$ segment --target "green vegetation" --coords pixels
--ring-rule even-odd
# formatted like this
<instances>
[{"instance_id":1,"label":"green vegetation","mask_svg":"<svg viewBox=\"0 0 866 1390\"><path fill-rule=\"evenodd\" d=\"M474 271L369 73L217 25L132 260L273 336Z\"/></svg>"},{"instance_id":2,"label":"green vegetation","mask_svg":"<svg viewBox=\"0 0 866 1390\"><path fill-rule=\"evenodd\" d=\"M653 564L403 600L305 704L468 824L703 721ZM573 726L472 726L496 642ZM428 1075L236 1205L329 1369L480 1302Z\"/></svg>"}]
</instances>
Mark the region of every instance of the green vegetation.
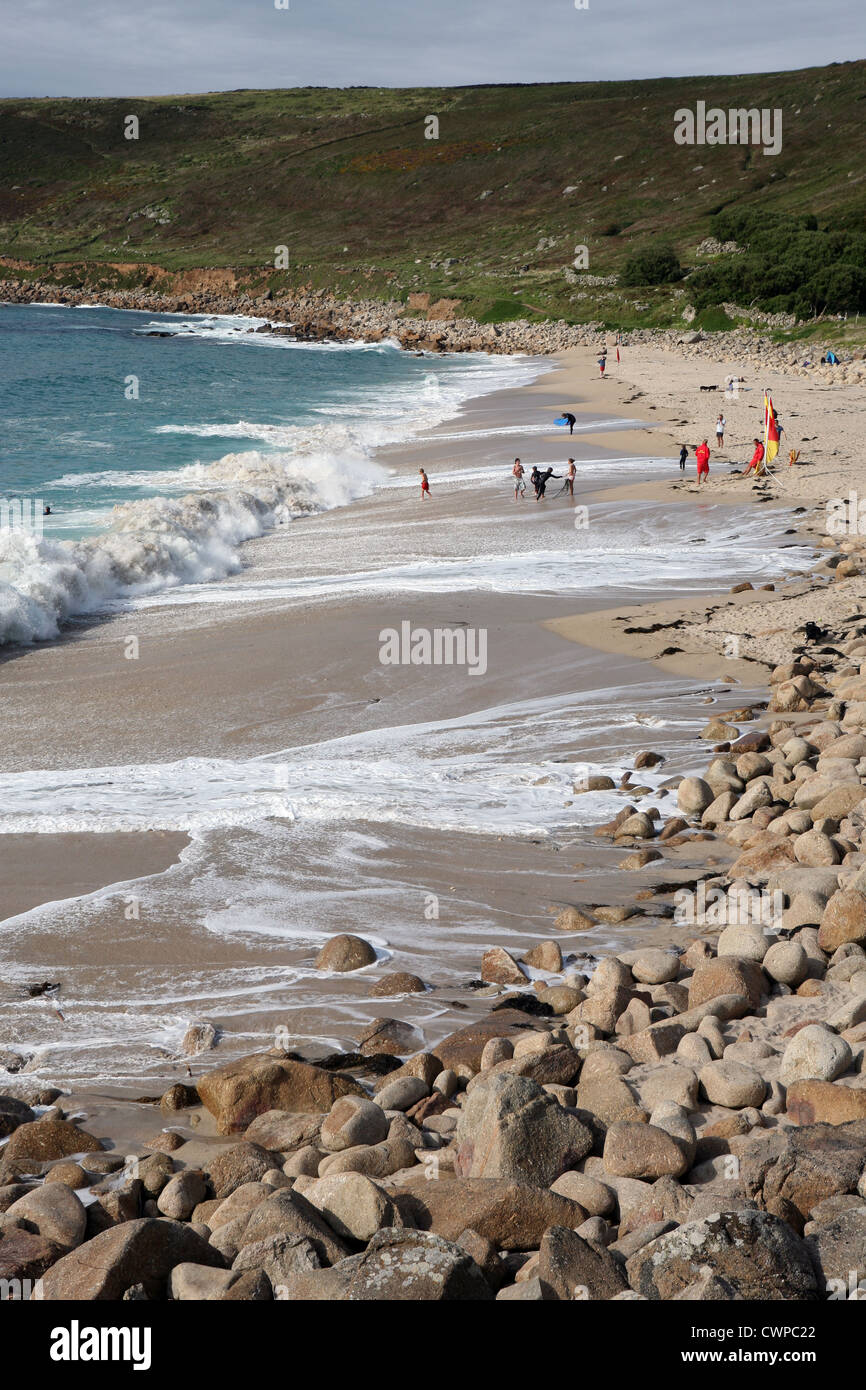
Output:
<instances>
[{"instance_id":1,"label":"green vegetation","mask_svg":"<svg viewBox=\"0 0 866 1390\"><path fill-rule=\"evenodd\" d=\"M795 217L777 212L740 209L723 211L711 219L711 233L720 240L734 240L744 248L744 254L729 256L695 274L692 285L694 304L699 307L728 301L755 305L771 312L789 312L805 319L821 313L859 312L866 309L866 233L834 225L819 227L815 216Z\"/></svg>"},{"instance_id":2,"label":"green vegetation","mask_svg":"<svg viewBox=\"0 0 866 1390\"><path fill-rule=\"evenodd\" d=\"M650 245L639 250L627 259L621 277L621 283L625 286L646 286L673 283L681 279L684 273L676 254L671 246L656 246Z\"/></svg>"},{"instance_id":3,"label":"green vegetation","mask_svg":"<svg viewBox=\"0 0 866 1390\"><path fill-rule=\"evenodd\" d=\"M164 273L209 268L216 288L223 267L253 293L309 286L345 296L407 300L416 293L460 301L459 312L489 321L533 316L634 326L682 322L682 309L692 302L702 316L720 303L783 305L799 315L864 304L862 232L866 210L866 62L855 62L790 73L630 82L424 89L297 89L114 100L0 100L0 274L30 278L37 274L91 286L169 285ZM699 100L724 108L766 106L783 110L783 150L774 158L746 145L681 146L674 143L674 112ZM709 232L748 246L746 253L705 260L696 249ZM664 247L684 270L682 280L657 273ZM439 116L439 140L425 139L426 116ZM139 139L125 139L130 114L139 120ZM279 246L287 248L287 269L276 269ZM580 246L588 247L589 264L574 264ZM640 283L638 264L652 272ZM616 274L619 284L597 283Z\"/></svg>"}]
</instances>

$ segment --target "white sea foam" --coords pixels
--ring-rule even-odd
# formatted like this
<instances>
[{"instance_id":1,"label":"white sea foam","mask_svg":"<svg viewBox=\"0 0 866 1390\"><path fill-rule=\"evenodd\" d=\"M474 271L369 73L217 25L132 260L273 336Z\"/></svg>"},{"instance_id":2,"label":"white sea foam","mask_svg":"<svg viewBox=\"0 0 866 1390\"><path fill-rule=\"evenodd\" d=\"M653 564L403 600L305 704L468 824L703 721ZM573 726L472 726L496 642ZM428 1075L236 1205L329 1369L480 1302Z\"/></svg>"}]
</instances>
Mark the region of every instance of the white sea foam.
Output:
<instances>
[{"instance_id":1,"label":"white sea foam","mask_svg":"<svg viewBox=\"0 0 866 1390\"><path fill-rule=\"evenodd\" d=\"M548 834L591 822L618 803L608 793L573 794L576 769L621 774L627 766L619 746L622 729L644 727L650 717L656 730L680 739L690 719L644 690L640 716L617 690L572 693L509 703L446 720L369 730L251 759L189 758L169 763L0 773L1 833L101 833L150 829L201 832L218 828L248 826L269 819L325 824L368 822L497 835ZM593 747L592 767L581 759L580 746Z\"/></svg>"},{"instance_id":2,"label":"white sea foam","mask_svg":"<svg viewBox=\"0 0 866 1390\"><path fill-rule=\"evenodd\" d=\"M63 623L76 616L109 609L146 595L226 578L240 569L239 545L300 515L346 505L380 486L389 476L370 456L377 446L402 439L453 414L462 400L506 383L517 385L538 375L538 365L525 358L502 358L493 363L472 358L445 372L442 383L426 395L418 383L399 382L383 387L379 413L354 412L358 418L300 425L279 425L241 421L161 426L156 432L257 440L269 450L231 453L210 464L195 463L176 470L71 472L50 483L50 487L113 486L160 491L160 496L125 502L115 508L105 533L73 542L14 532L0 533L0 644L26 644L56 637Z\"/></svg>"},{"instance_id":3,"label":"white sea foam","mask_svg":"<svg viewBox=\"0 0 866 1390\"><path fill-rule=\"evenodd\" d=\"M199 466L203 490L177 498L164 496L123 503L115 508L108 531L76 542L52 540L17 530L0 533L0 643L25 643L57 637L61 625L73 616L101 610L120 601L181 585L222 579L240 568L238 545L301 514L343 505L372 490L385 472L365 456L320 456L303 459L251 453L227 456L208 466Z\"/></svg>"},{"instance_id":4,"label":"white sea foam","mask_svg":"<svg viewBox=\"0 0 866 1390\"><path fill-rule=\"evenodd\" d=\"M486 537L474 522L469 535L453 527L448 538L453 549L462 540L467 553L397 560L357 569L328 569L325 550L301 569L272 578L251 573L240 582L230 580L205 586L193 585L157 596L143 595L132 600L133 606L274 602L312 604L337 598L482 592L518 595L538 594L565 597L603 588L639 593L673 586L679 592L711 590L741 577L774 578L783 570L799 571L810 565L812 552L804 546L768 545L764 517L733 518L721 507L711 520L707 515L682 518L678 534L672 534L669 520L650 506L643 513L637 504L624 525L609 515L583 529L562 528L560 548L537 548L538 534L521 517L497 535L499 550L484 550Z\"/></svg>"}]
</instances>

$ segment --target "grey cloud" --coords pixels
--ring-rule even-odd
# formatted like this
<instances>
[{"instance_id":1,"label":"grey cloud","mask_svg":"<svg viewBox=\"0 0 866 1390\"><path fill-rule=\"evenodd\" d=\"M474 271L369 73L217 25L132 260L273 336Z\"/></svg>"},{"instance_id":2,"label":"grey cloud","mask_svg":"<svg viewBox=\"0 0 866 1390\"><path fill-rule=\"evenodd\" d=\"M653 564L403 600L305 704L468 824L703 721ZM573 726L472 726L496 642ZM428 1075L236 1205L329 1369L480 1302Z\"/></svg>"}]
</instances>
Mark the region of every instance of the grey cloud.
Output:
<instances>
[{"instance_id":1,"label":"grey cloud","mask_svg":"<svg viewBox=\"0 0 866 1390\"><path fill-rule=\"evenodd\" d=\"M144 95L254 87L378 85L399 86L590 80L712 73L757 72L816 65L858 57L864 50L864 11L850 0L692 0L589 0L589 9L577 10L572 0L292 0L288 10L277 10L273 0L80 0L61 8L52 0L22 0L6 9L0 71L2 95Z\"/></svg>"}]
</instances>

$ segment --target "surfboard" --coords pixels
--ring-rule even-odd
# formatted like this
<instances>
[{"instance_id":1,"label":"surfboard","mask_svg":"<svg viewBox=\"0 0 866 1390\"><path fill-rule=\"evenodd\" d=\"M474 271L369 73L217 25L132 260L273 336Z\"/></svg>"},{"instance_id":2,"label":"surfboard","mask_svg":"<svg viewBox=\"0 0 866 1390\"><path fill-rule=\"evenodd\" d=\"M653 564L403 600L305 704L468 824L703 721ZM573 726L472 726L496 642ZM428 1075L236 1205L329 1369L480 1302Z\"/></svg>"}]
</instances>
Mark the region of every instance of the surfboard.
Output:
<instances>
[{"instance_id":1,"label":"surfboard","mask_svg":"<svg viewBox=\"0 0 866 1390\"><path fill-rule=\"evenodd\" d=\"M569 422L567 418L562 416L555 419L554 423L558 426L563 426L568 424Z\"/></svg>"}]
</instances>

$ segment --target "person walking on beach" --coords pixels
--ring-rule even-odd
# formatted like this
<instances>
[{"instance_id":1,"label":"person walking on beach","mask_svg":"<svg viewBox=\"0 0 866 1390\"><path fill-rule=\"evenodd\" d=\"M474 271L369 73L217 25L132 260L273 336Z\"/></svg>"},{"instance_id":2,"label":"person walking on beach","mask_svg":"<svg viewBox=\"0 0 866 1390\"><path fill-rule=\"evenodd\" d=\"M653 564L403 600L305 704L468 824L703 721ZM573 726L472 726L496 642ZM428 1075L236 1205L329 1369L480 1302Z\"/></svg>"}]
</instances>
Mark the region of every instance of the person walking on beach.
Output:
<instances>
[{"instance_id":1,"label":"person walking on beach","mask_svg":"<svg viewBox=\"0 0 866 1390\"><path fill-rule=\"evenodd\" d=\"M545 496L545 491L547 483L551 477L559 478L561 476L555 474L551 466L546 471L538 473L538 481L536 485L536 501L544 500Z\"/></svg>"},{"instance_id":2,"label":"person walking on beach","mask_svg":"<svg viewBox=\"0 0 866 1390\"><path fill-rule=\"evenodd\" d=\"M576 473L575 460L569 457L568 462L567 471L565 477L565 488L568 496L574 497L574 484Z\"/></svg>"},{"instance_id":3,"label":"person walking on beach","mask_svg":"<svg viewBox=\"0 0 866 1390\"><path fill-rule=\"evenodd\" d=\"M422 501L430 497L430 487L428 477L423 467L418 469L421 477L421 497Z\"/></svg>"},{"instance_id":4,"label":"person walking on beach","mask_svg":"<svg viewBox=\"0 0 866 1390\"><path fill-rule=\"evenodd\" d=\"M710 452L706 437L695 451L698 483L701 484L706 481L709 473L709 464Z\"/></svg>"},{"instance_id":5,"label":"person walking on beach","mask_svg":"<svg viewBox=\"0 0 866 1390\"><path fill-rule=\"evenodd\" d=\"M524 468L519 458L516 458L513 465L514 488L515 500L523 500L525 494L526 488L524 480Z\"/></svg>"},{"instance_id":6,"label":"person walking on beach","mask_svg":"<svg viewBox=\"0 0 866 1390\"><path fill-rule=\"evenodd\" d=\"M598 359L598 363L600 371L600 375L603 379L605 373L606 363L606 350L601 353Z\"/></svg>"},{"instance_id":7,"label":"person walking on beach","mask_svg":"<svg viewBox=\"0 0 866 1390\"><path fill-rule=\"evenodd\" d=\"M570 412L563 412L563 419L565 419L569 426L569 433L573 434L574 427L576 422L576 418L574 414Z\"/></svg>"},{"instance_id":8,"label":"person walking on beach","mask_svg":"<svg viewBox=\"0 0 866 1390\"><path fill-rule=\"evenodd\" d=\"M753 441L755 448L751 459L746 469L746 474L750 473L753 467L757 476L763 471L764 449L763 443L756 437Z\"/></svg>"},{"instance_id":9,"label":"person walking on beach","mask_svg":"<svg viewBox=\"0 0 866 1390\"><path fill-rule=\"evenodd\" d=\"M724 447L724 437L726 422L724 415L720 411L716 424L716 429L717 447Z\"/></svg>"},{"instance_id":10,"label":"person walking on beach","mask_svg":"<svg viewBox=\"0 0 866 1390\"><path fill-rule=\"evenodd\" d=\"M685 472L685 467L688 456L688 447L684 444L683 444L680 451L679 462L680 470Z\"/></svg>"}]
</instances>

